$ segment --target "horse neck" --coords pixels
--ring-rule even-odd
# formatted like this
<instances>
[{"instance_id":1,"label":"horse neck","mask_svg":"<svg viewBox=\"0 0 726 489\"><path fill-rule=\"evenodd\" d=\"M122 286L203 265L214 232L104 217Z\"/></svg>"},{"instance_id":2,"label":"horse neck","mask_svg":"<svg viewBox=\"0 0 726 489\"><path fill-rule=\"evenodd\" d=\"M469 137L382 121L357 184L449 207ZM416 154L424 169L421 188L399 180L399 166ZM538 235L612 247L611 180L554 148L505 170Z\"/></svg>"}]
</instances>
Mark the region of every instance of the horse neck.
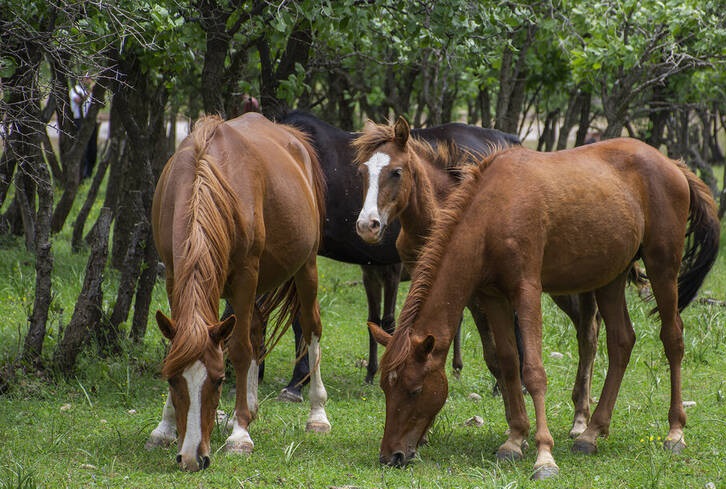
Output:
<instances>
[{"instance_id":1,"label":"horse neck","mask_svg":"<svg viewBox=\"0 0 726 489\"><path fill-rule=\"evenodd\" d=\"M478 284L476 274L467 273L471 268L477 266L476 257L467 257L452 259L446 255L437 268L431 269L425 264L415 270L410 291L404 304L399 324L411 324L412 332L419 336L433 335L436 339L437 349L447 351L460 325L463 311L469 302ZM413 317L406 317L414 310Z\"/></svg>"},{"instance_id":2,"label":"horse neck","mask_svg":"<svg viewBox=\"0 0 726 489\"><path fill-rule=\"evenodd\" d=\"M407 239L412 241L416 247L420 247L426 239L435 220L443 199L450 191L453 184L445 171L438 168L414 154L410 160L412 179L411 194L407 205L399 217L403 233L407 234Z\"/></svg>"}]
</instances>

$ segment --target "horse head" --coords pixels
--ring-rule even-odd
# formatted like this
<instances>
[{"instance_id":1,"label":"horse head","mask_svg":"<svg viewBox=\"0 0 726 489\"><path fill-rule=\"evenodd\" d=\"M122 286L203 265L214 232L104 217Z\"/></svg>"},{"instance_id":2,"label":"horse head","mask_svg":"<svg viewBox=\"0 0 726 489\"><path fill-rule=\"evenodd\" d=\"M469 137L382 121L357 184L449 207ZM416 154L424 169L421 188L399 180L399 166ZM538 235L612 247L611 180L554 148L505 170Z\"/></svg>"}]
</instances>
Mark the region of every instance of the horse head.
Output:
<instances>
[{"instance_id":1,"label":"horse head","mask_svg":"<svg viewBox=\"0 0 726 489\"><path fill-rule=\"evenodd\" d=\"M393 127L368 123L363 134L354 144L357 150L358 171L363 180L364 202L356 223L356 231L363 240L370 244L379 243L382 239L388 223L397 217L407 204L413 184L413 180L409 163L412 153L407 145L410 135L410 128L408 122L400 116Z\"/></svg>"},{"instance_id":2,"label":"horse head","mask_svg":"<svg viewBox=\"0 0 726 489\"><path fill-rule=\"evenodd\" d=\"M235 317L231 316L221 322L208 326L205 341L200 342L199 348L195 348L190 337L177 333L181 331L175 321L158 311L156 317L160 331L172 344L164 366L164 374L168 380L171 401L174 407L178 437L177 444L179 448L177 462L182 470L195 471L207 468L210 464L210 437L214 425L224 377L223 345L232 332L235 325Z\"/></svg>"},{"instance_id":3,"label":"horse head","mask_svg":"<svg viewBox=\"0 0 726 489\"><path fill-rule=\"evenodd\" d=\"M444 369L446 352L437 351L435 336L415 337L409 330L401 329L390 335L373 323L368 323L371 333L378 342L388 348L381 360L381 372L380 385L386 397L386 418L379 459L382 464L393 466L404 466L416 455L416 451L424 438L436 415L444 405L448 392L448 384Z\"/></svg>"}]
</instances>

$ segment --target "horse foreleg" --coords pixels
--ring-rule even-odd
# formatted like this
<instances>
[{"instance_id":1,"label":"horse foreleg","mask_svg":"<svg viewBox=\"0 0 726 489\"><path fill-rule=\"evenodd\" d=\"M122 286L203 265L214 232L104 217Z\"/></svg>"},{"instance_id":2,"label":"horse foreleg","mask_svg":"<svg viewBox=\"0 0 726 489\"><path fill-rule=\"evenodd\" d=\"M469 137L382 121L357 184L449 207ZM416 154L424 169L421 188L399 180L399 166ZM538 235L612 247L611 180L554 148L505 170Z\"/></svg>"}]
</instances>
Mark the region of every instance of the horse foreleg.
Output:
<instances>
[{"instance_id":1,"label":"horse foreleg","mask_svg":"<svg viewBox=\"0 0 726 489\"><path fill-rule=\"evenodd\" d=\"M530 426L522 394L518 352L514 333L513 312L509 303L500 299L484 298L469 306L481 337L485 360L500 386L505 409L505 416L509 428L506 441L497 450L497 459L518 460L523 458L523 448L529 435Z\"/></svg>"},{"instance_id":2,"label":"horse foreleg","mask_svg":"<svg viewBox=\"0 0 726 489\"><path fill-rule=\"evenodd\" d=\"M152 432L145 445L145 449L150 450L159 447L168 447L177 439L175 411L169 392L162 413L162 418L158 425Z\"/></svg>"},{"instance_id":3,"label":"horse foreleg","mask_svg":"<svg viewBox=\"0 0 726 489\"><path fill-rule=\"evenodd\" d=\"M308 357L310 368L310 375L309 394L311 407L306 426L306 431L327 432L331 429L324 407L327 400L327 393L323 383L320 371L320 363L321 351L319 343L322 332L322 326L317 298L317 271L315 254L295 276L295 282L300 308L300 319L304 338L308 345Z\"/></svg>"},{"instance_id":4,"label":"horse foreleg","mask_svg":"<svg viewBox=\"0 0 726 489\"><path fill-rule=\"evenodd\" d=\"M260 346L262 342L262 322L254 304L254 295L238 291L233 299L233 306L236 313L237 322L228 343L229 358L235 370L236 380L236 394L234 415L228 422L228 428L231 428L231 433L225 442L225 451L233 453L248 454L253 451L254 445L248 430L249 425L257 411L257 388L259 369L258 362Z\"/></svg>"},{"instance_id":5,"label":"horse foreleg","mask_svg":"<svg viewBox=\"0 0 726 489\"><path fill-rule=\"evenodd\" d=\"M558 475L559 469L552 454L554 442L548 427L545 406L545 398L547 387L547 380L542 358L542 335L541 288L532 281L523 281L520 285L514 301L514 307L517 312L523 352L522 372L524 383L531 396L535 411L536 423L535 442L537 449L537 454L532 479L538 480L552 477Z\"/></svg>"},{"instance_id":6,"label":"horse foreleg","mask_svg":"<svg viewBox=\"0 0 726 489\"><path fill-rule=\"evenodd\" d=\"M371 322L383 327L380 316L380 309L382 300L381 291L383 284L381 275L380 266L366 265L361 265L363 283L366 294L368 309L368 316L367 321ZM372 383L378 368L378 354L377 343L370 332L368 330L369 342L369 349L366 375L365 380L366 383Z\"/></svg>"},{"instance_id":7,"label":"horse foreleg","mask_svg":"<svg viewBox=\"0 0 726 489\"><path fill-rule=\"evenodd\" d=\"M575 381L572 391L572 399L574 407L574 414L572 427L569 434L572 439L584 432L590 419L590 408L592 377L599 331L599 320L594 293L589 292L576 295L552 296L555 303L568 315L575 327L578 343L578 367Z\"/></svg>"},{"instance_id":8,"label":"horse foreleg","mask_svg":"<svg viewBox=\"0 0 726 489\"><path fill-rule=\"evenodd\" d=\"M627 273L623 273L610 284L596 291L597 304L605 324L607 342L608 362L608 369L599 402L585 431L576 438L572 448L573 452L591 454L597 452L597 438L608 434L613 410L627 365L635 342L635 336L625 300L624 290Z\"/></svg>"},{"instance_id":9,"label":"horse foreleg","mask_svg":"<svg viewBox=\"0 0 726 489\"><path fill-rule=\"evenodd\" d=\"M453 348L452 365L453 373L456 378L460 377L461 370L463 369L463 362L461 350L461 331L463 324L463 315L459 323L453 342Z\"/></svg>"}]
</instances>

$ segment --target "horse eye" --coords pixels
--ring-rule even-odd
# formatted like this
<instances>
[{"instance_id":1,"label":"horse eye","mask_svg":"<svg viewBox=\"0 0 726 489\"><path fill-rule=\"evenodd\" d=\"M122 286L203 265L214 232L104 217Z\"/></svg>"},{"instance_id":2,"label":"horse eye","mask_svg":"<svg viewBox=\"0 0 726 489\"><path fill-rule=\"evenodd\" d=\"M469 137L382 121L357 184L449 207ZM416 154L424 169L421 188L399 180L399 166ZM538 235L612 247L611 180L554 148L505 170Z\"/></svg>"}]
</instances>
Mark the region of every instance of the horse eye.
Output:
<instances>
[{"instance_id":1,"label":"horse eye","mask_svg":"<svg viewBox=\"0 0 726 489\"><path fill-rule=\"evenodd\" d=\"M393 169L391 173L393 177L400 177L402 174L402 168L398 167L398 168Z\"/></svg>"},{"instance_id":2,"label":"horse eye","mask_svg":"<svg viewBox=\"0 0 726 489\"><path fill-rule=\"evenodd\" d=\"M423 387L422 386L412 390L409 394L411 397L415 397L419 395L422 391Z\"/></svg>"},{"instance_id":3,"label":"horse eye","mask_svg":"<svg viewBox=\"0 0 726 489\"><path fill-rule=\"evenodd\" d=\"M213 384L216 388L220 387L225 379L224 377L220 377L220 378L213 380Z\"/></svg>"}]
</instances>

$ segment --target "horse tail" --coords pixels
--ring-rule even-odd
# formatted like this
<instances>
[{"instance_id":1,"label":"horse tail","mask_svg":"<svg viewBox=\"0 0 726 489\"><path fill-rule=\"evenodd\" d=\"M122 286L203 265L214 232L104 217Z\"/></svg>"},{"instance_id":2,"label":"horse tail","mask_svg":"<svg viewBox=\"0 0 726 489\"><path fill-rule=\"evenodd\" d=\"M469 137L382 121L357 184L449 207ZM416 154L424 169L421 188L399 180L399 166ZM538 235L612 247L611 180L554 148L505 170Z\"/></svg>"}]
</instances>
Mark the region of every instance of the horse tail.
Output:
<instances>
[{"instance_id":1,"label":"horse tail","mask_svg":"<svg viewBox=\"0 0 726 489\"><path fill-rule=\"evenodd\" d=\"M265 341L263 357L271 352L289 328L300 310L300 303L293 277L269 293L264 295L258 303L258 307L265 322L271 319L272 327ZM310 184L313 194L319 222L318 231L318 247L322 241L323 227L325 220L325 198L326 186L325 177L320 164L317 152L313 146L308 135L299 129L286 125L285 129L291 132L294 137L298 139L304 151L300 156L304 159L309 158L310 175L311 179ZM305 353L307 349L303 349L301 355Z\"/></svg>"},{"instance_id":2,"label":"horse tail","mask_svg":"<svg viewBox=\"0 0 726 489\"><path fill-rule=\"evenodd\" d=\"M206 324L217 321L219 301L229 269L229 263L232 247L238 231L240 200L222 173L216 160L209 152L209 147L217 129L224 121L219 116L204 116L197 121L190 136L192 140L192 159L194 166L194 177L187 207L187 233L183 248L185 264L176 276L172 300L177 316L194 318L188 328L179 328L176 335L183 335L185 339L174 341L165 361L163 372L167 377L174 373L175 368L193 360L208 340Z\"/></svg>"},{"instance_id":3,"label":"horse tail","mask_svg":"<svg viewBox=\"0 0 726 489\"><path fill-rule=\"evenodd\" d=\"M690 191L690 201L689 222L686 234L686 244L678 280L678 308L681 312L695 297L707 274L715 262L719 248L720 232L720 223L716 204L709 188L682 162L677 162L679 167L687 179Z\"/></svg>"}]
</instances>

